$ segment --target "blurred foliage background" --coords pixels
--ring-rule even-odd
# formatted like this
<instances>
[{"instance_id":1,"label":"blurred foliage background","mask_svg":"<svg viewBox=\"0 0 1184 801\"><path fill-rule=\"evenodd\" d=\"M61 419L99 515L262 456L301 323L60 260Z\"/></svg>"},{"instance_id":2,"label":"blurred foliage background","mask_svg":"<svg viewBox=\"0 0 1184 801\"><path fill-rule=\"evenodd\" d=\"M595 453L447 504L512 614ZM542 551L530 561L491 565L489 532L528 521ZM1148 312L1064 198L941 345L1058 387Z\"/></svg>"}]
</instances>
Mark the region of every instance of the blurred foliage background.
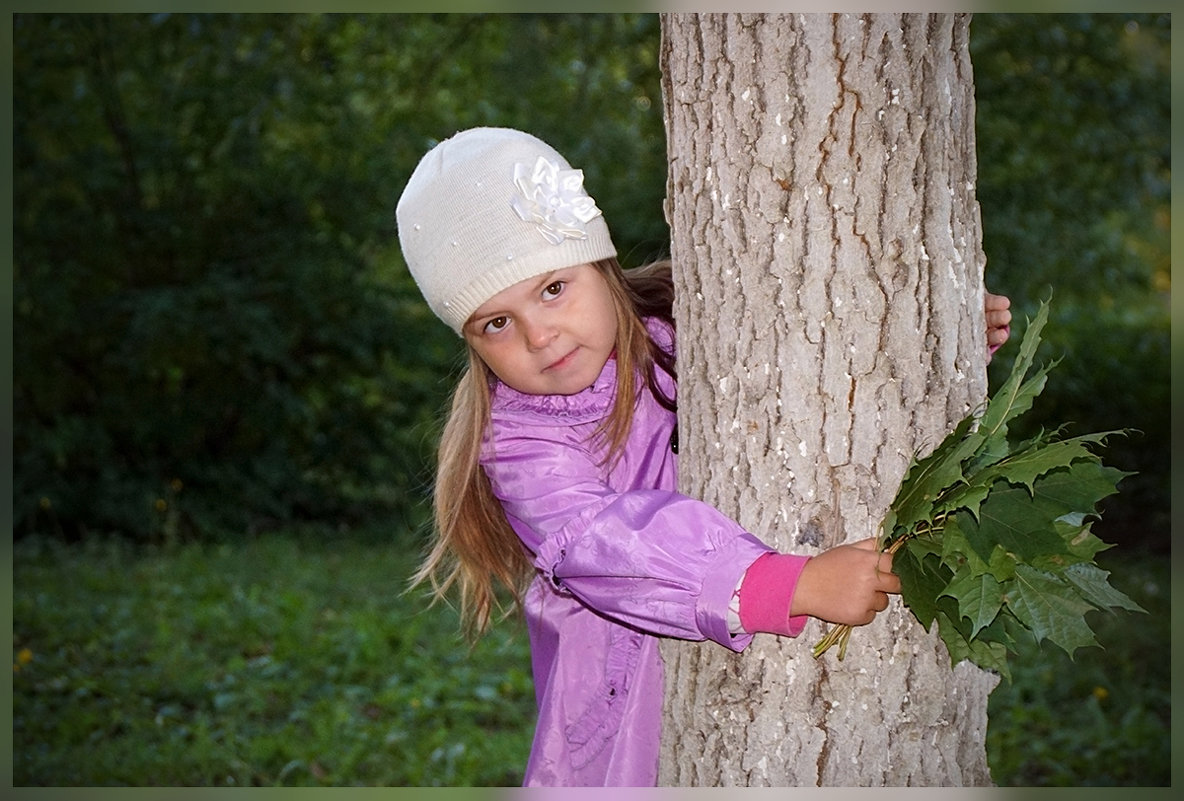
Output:
<instances>
[{"instance_id":1,"label":"blurred foliage background","mask_svg":"<svg viewBox=\"0 0 1184 801\"><path fill-rule=\"evenodd\" d=\"M460 356L459 340L428 313L401 261L392 217L397 196L420 155L436 141L471 125L505 125L537 132L585 170L587 183L609 220L626 267L665 254L668 234L662 214L666 169L658 63L659 23L654 15L341 15L19 14L13 17L14 127L14 525L17 538L39 532L71 541L114 532L142 542L209 540L297 525L397 533L418 530L424 519L434 432ZM1133 472L1097 530L1103 538L1167 550L1169 538L1170 18L1167 14L977 15L971 27L978 109L979 176L989 287L1013 298L1018 339L1025 315L1052 292L1054 318L1045 335L1048 358L1061 358L1030 425L1070 423L1077 433L1130 427L1141 433L1113 440L1107 462Z\"/></svg>"}]
</instances>

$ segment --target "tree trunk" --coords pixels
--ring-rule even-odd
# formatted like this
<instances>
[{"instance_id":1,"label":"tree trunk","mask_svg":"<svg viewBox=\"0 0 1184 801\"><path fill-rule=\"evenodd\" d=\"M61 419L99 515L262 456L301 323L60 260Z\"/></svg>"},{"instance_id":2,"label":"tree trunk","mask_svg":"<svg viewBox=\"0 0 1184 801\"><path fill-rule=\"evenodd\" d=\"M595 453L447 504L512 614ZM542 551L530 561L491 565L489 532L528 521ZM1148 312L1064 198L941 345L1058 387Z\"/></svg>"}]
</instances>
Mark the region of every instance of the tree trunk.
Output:
<instances>
[{"instance_id":1,"label":"tree trunk","mask_svg":"<svg viewBox=\"0 0 1184 801\"><path fill-rule=\"evenodd\" d=\"M668 211L676 276L682 491L710 502L780 550L807 554L875 535L913 454L929 450L986 395L981 229L977 204L973 88L965 15L672 15L663 15L663 84L670 164ZM666 643L667 691L660 783L665 785L850 786L990 784L985 748L987 697L999 679L966 662L952 669L944 645L896 600L873 624L854 630L845 660L834 649L816 660L810 650L826 629L814 620L797 639L761 635L739 656L713 645Z\"/></svg>"}]
</instances>

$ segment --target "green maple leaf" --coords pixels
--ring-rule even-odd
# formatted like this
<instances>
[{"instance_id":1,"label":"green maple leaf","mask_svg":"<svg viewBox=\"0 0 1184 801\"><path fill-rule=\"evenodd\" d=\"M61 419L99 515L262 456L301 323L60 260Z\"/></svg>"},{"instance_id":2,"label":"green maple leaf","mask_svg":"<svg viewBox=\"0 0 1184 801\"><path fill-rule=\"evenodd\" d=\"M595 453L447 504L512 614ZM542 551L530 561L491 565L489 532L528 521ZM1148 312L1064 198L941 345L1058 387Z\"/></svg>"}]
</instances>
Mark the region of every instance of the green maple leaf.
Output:
<instances>
[{"instance_id":1,"label":"green maple leaf","mask_svg":"<svg viewBox=\"0 0 1184 801\"><path fill-rule=\"evenodd\" d=\"M1014 641L1007 627L1006 618L1015 619L1005 607L991 624L972 635L972 628L968 620L960 615L956 601L950 597L942 597L939 601L939 609L937 617L939 635L947 647L953 665L967 658L982 667L998 671L1010 680L1007 659L1008 650L1014 646Z\"/></svg>"},{"instance_id":2,"label":"green maple leaf","mask_svg":"<svg viewBox=\"0 0 1184 801\"><path fill-rule=\"evenodd\" d=\"M989 573L977 573L967 570L955 576L943 591L943 595L954 597L958 603L958 614L971 622L970 638L973 639L981 630L994 621L1003 604L1003 585Z\"/></svg>"},{"instance_id":3,"label":"green maple leaf","mask_svg":"<svg viewBox=\"0 0 1184 801\"><path fill-rule=\"evenodd\" d=\"M962 463L983 441L982 436L972 431L975 421L972 416L967 416L929 455L914 462L907 472L895 499L882 522L883 539L889 542L896 531L910 531L917 522L933 518L933 502L949 487L958 483L962 478Z\"/></svg>"},{"instance_id":4,"label":"green maple leaf","mask_svg":"<svg viewBox=\"0 0 1184 801\"><path fill-rule=\"evenodd\" d=\"M969 514L958 515L960 526L969 544L983 560L989 560L996 545L1024 561L1049 553L1067 552L1067 545L1053 528L1053 521L1068 511L1058 504L1050 504L1025 489L1000 481L993 485L990 495L980 508L977 518Z\"/></svg>"},{"instance_id":5,"label":"green maple leaf","mask_svg":"<svg viewBox=\"0 0 1184 801\"><path fill-rule=\"evenodd\" d=\"M997 581L1001 582L1013 579L1018 560L1014 555L997 545L992 551L988 566L988 570Z\"/></svg>"},{"instance_id":6,"label":"green maple leaf","mask_svg":"<svg viewBox=\"0 0 1184 801\"><path fill-rule=\"evenodd\" d=\"M966 483L948 489L934 505L934 515L946 514L963 509L975 515L979 508L989 495L992 482L985 482Z\"/></svg>"},{"instance_id":7,"label":"green maple leaf","mask_svg":"<svg viewBox=\"0 0 1184 801\"><path fill-rule=\"evenodd\" d=\"M982 444L972 457L964 461L965 475L965 481L970 484L989 484L991 480L983 480L982 471L1001 461L1018 450L1008 441L1005 430L984 439ZM1027 447L1028 443L1020 445L1018 449Z\"/></svg>"},{"instance_id":8,"label":"green maple leaf","mask_svg":"<svg viewBox=\"0 0 1184 801\"><path fill-rule=\"evenodd\" d=\"M946 646L952 665L967 659L984 668L994 670L1010 681L1011 677L1007 660L1008 652L1008 645L1000 639L981 637L968 637L954 625L948 615L942 613L938 619L939 635Z\"/></svg>"},{"instance_id":9,"label":"green maple leaf","mask_svg":"<svg viewBox=\"0 0 1184 801\"><path fill-rule=\"evenodd\" d=\"M959 520L968 541L981 558L988 560L996 544L1026 561L1050 555L1073 555L1070 545L1062 533L1065 527L1060 522L1069 517L1095 515L1097 502L1114 492L1118 481L1125 473L1102 465L1087 458L1053 470L1035 479L1030 486L1017 486L1000 479L993 484L989 496L979 508L977 517L960 514Z\"/></svg>"},{"instance_id":10,"label":"green maple leaf","mask_svg":"<svg viewBox=\"0 0 1184 801\"><path fill-rule=\"evenodd\" d=\"M1116 492L1118 482L1130 473L1103 465L1095 459L1075 461L1066 468L1049 473L1033 483L1032 491L1037 500L1043 504L1042 508L1050 509L1059 507L1065 510L1058 516L1074 513L1092 514L1099 501Z\"/></svg>"},{"instance_id":11,"label":"green maple leaf","mask_svg":"<svg viewBox=\"0 0 1184 801\"><path fill-rule=\"evenodd\" d=\"M988 572L989 568L987 561L981 557L970 545L960 525L961 514L947 519L943 527L940 539L940 552L943 562L952 567L959 566L964 562L968 563L966 567L976 573ZM961 566L957 572L963 572Z\"/></svg>"},{"instance_id":12,"label":"green maple leaf","mask_svg":"<svg viewBox=\"0 0 1184 801\"><path fill-rule=\"evenodd\" d=\"M1097 553L1112 547L1095 536L1090 529L1090 525L1077 519L1077 514L1066 516L1055 521L1055 527L1068 544L1069 553L1079 561L1092 562Z\"/></svg>"},{"instance_id":13,"label":"green maple leaf","mask_svg":"<svg viewBox=\"0 0 1184 801\"><path fill-rule=\"evenodd\" d=\"M943 569L940 556L927 550L921 538L913 538L893 558L893 571L899 576L901 583L901 596L906 605L924 628L928 629L937 615L937 601L941 592L949 582L952 573L947 569Z\"/></svg>"},{"instance_id":14,"label":"green maple leaf","mask_svg":"<svg viewBox=\"0 0 1184 801\"><path fill-rule=\"evenodd\" d=\"M1080 459L1093 460L1097 458L1088 445L1102 444L1107 437L1117 432L1106 432L1057 441L1038 440L1019 452L1007 456L985 469L975 478L981 482L991 483L998 478L1002 478L1013 484L1021 484L1031 489L1035 479L1059 467L1065 467Z\"/></svg>"},{"instance_id":15,"label":"green maple leaf","mask_svg":"<svg viewBox=\"0 0 1184 801\"><path fill-rule=\"evenodd\" d=\"M1119 608L1131 611L1146 612L1137 603L1108 583L1109 572L1089 563L1077 563L1064 570L1063 576L1087 601L1099 608Z\"/></svg>"},{"instance_id":16,"label":"green maple leaf","mask_svg":"<svg viewBox=\"0 0 1184 801\"><path fill-rule=\"evenodd\" d=\"M1083 615L1095 607L1080 597L1076 592L1065 592L1069 585L1054 576L1021 563L1016 569L1016 577L1005 602L1018 619L1030 630L1038 642L1046 639L1061 647L1072 657L1077 648L1098 644Z\"/></svg>"}]
</instances>

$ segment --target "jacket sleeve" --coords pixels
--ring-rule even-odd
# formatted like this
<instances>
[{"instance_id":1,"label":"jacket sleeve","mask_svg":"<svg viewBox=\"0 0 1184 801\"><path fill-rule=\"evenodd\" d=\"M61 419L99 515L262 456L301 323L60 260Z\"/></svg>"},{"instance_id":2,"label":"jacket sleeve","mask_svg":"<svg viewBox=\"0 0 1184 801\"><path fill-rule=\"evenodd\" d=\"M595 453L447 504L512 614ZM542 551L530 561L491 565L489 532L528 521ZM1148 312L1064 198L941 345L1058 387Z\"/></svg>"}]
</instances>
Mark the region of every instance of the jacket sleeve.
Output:
<instances>
[{"instance_id":1,"label":"jacket sleeve","mask_svg":"<svg viewBox=\"0 0 1184 801\"><path fill-rule=\"evenodd\" d=\"M483 463L494 491L542 576L560 591L571 593L587 606L612 619L650 633L692 640L710 639L738 651L751 641L751 634L733 635L728 626L728 607L746 569L771 548L710 505L675 492L653 488L616 492L604 482L594 456L573 437L570 441L537 438L523 432L498 443L496 458Z\"/></svg>"}]
</instances>

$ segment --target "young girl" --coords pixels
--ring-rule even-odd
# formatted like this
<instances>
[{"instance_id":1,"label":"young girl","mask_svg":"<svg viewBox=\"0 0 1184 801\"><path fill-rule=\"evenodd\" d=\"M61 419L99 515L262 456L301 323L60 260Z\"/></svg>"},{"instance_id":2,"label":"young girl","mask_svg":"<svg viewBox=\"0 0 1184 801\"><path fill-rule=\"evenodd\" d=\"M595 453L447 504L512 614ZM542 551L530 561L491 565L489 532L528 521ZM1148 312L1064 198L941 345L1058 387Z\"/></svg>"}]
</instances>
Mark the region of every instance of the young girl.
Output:
<instances>
[{"instance_id":1,"label":"young girl","mask_svg":"<svg viewBox=\"0 0 1184 801\"><path fill-rule=\"evenodd\" d=\"M810 616L832 623L867 624L900 589L888 555L878 554L871 538L810 557L778 553L711 506L678 493L673 322L668 264L622 273L604 218L582 186L583 175L540 139L511 129L474 128L434 147L419 163L397 205L398 232L406 261L430 308L468 343L469 367L458 383L440 446L435 499L436 543L413 582L429 581L438 597L458 585L465 624L475 634L487 627L501 584L524 610L531 644L538 721L524 785L654 785L657 777L663 681L658 638L708 639L739 652L760 632L795 636Z\"/></svg>"}]
</instances>

